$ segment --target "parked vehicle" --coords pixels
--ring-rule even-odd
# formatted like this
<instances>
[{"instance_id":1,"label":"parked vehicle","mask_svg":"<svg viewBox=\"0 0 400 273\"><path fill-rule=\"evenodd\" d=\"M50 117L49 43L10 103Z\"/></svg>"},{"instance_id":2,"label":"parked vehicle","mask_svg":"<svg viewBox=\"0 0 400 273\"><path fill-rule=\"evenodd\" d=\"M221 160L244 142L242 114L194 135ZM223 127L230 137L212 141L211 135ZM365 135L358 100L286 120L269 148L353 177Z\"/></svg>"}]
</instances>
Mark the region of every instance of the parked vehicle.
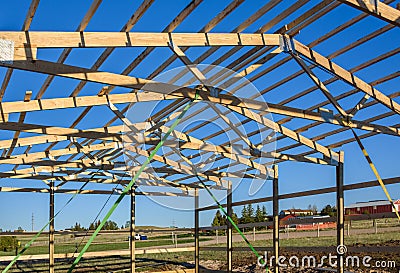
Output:
<instances>
[{"instance_id":1,"label":"parked vehicle","mask_svg":"<svg viewBox=\"0 0 400 273\"><path fill-rule=\"evenodd\" d=\"M134 239L137 240L147 240L147 235L137 234L135 234Z\"/></svg>"}]
</instances>

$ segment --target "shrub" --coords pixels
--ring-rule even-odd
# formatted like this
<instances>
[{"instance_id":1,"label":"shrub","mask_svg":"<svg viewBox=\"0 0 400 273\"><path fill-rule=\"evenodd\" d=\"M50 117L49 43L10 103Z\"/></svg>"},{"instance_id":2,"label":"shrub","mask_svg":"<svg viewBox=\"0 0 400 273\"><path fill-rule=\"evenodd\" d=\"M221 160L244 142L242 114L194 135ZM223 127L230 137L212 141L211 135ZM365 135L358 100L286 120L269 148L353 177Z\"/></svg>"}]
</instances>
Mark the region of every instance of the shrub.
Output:
<instances>
[{"instance_id":1,"label":"shrub","mask_svg":"<svg viewBox=\"0 0 400 273\"><path fill-rule=\"evenodd\" d=\"M18 241L15 236L4 236L0 237L0 248L1 250L6 252L7 251L14 249L18 246Z\"/></svg>"}]
</instances>

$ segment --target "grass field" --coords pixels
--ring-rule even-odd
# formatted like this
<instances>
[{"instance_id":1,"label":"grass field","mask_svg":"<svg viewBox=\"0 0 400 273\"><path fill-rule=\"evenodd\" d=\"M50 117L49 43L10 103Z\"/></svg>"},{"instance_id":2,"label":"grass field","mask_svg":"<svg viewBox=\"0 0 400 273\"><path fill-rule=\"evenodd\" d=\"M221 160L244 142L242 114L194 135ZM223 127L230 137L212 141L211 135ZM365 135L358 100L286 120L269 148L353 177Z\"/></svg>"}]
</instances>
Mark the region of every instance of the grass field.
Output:
<instances>
[{"instance_id":1,"label":"grass field","mask_svg":"<svg viewBox=\"0 0 400 273\"><path fill-rule=\"evenodd\" d=\"M97 251L118 250L125 249L129 249L129 244L127 240L123 242L105 243L95 243L90 246L88 251L92 252ZM155 246L168 245L172 246L173 245L171 240L150 240L148 241L136 241L136 247L138 248ZM76 244L66 243L68 244L55 244L55 253L74 253L76 250ZM48 244L44 245L34 245L29 248L24 254L25 255L44 254L48 253ZM179 239L177 244L194 243L194 238L186 238L184 239ZM0 256L4 256L15 255L15 250L5 252L0 250ZM85 242L79 245L78 252L84 247ZM202 238L199 240L204 241L209 240L212 238ZM24 245L25 241L21 244Z\"/></svg>"}]
</instances>

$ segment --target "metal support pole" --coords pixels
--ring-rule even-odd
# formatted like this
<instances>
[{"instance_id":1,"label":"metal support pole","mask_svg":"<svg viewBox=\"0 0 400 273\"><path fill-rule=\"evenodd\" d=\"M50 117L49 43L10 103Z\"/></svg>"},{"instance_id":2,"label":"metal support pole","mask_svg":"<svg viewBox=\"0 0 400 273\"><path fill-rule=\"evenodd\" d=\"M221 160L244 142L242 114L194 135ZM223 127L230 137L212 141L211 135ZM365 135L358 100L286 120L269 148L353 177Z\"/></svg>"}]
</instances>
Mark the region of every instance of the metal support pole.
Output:
<instances>
[{"instance_id":1,"label":"metal support pole","mask_svg":"<svg viewBox=\"0 0 400 273\"><path fill-rule=\"evenodd\" d=\"M230 273L232 272L232 224L227 219L227 272ZM227 198L227 213L229 217L232 217L232 186L230 181L228 181Z\"/></svg>"},{"instance_id":2,"label":"metal support pole","mask_svg":"<svg viewBox=\"0 0 400 273\"><path fill-rule=\"evenodd\" d=\"M344 246L344 188L343 190L344 180L344 154L342 150L339 154L339 162L336 168L336 178L337 198L336 202L337 212L337 240L338 250L341 248L339 246ZM344 251L338 251L338 262L337 261L338 268L337 273L344 273L344 255L345 255ZM344 247L340 249L345 249Z\"/></svg>"},{"instance_id":3,"label":"metal support pole","mask_svg":"<svg viewBox=\"0 0 400 273\"><path fill-rule=\"evenodd\" d=\"M317 236L319 239L320 235L320 223L317 223Z\"/></svg>"},{"instance_id":4,"label":"metal support pole","mask_svg":"<svg viewBox=\"0 0 400 273\"><path fill-rule=\"evenodd\" d=\"M195 234L195 273L199 273L199 209L199 195L198 188L196 188L195 191Z\"/></svg>"},{"instance_id":5,"label":"metal support pole","mask_svg":"<svg viewBox=\"0 0 400 273\"><path fill-rule=\"evenodd\" d=\"M130 267L130 271L131 273L135 273L135 189L134 186L131 190L131 197L130 220L130 263L131 263Z\"/></svg>"},{"instance_id":6,"label":"metal support pole","mask_svg":"<svg viewBox=\"0 0 400 273\"><path fill-rule=\"evenodd\" d=\"M49 193L50 191L49 206L49 216L50 220L49 231L49 271L50 273L54 273L55 272L54 255L54 181L50 181L50 186Z\"/></svg>"},{"instance_id":7,"label":"metal support pole","mask_svg":"<svg viewBox=\"0 0 400 273\"><path fill-rule=\"evenodd\" d=\"M274 172L273 185L273 245L274 255L275 257L273 267L274 267L274 271L275 273L279 272L279 269L277 261L279 258L279 204L278 177L278 166L274 164L273 168Z\"/></svg>"}]
</instances>

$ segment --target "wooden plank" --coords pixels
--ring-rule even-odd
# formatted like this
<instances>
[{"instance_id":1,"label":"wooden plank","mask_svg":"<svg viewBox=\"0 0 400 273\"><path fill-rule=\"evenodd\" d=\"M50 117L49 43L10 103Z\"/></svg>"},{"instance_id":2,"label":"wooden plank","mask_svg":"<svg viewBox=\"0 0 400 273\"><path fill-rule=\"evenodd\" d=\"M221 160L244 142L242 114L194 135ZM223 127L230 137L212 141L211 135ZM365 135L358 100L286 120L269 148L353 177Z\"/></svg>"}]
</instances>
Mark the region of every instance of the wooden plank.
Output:
<instances>
[{"instance_id":1,"label":"wooden plank","mask_svg":"<svg viewBox=\"0 0 400 273\"><path fill-rule=\"evenodd\" d=\"M310 148L321 153L328 158L338 158L338 154L322 145L289 129L280 125L275 122L247 109L234 106L226 106L230 109L267 127L292 139Z\"/></svg>"},{"instance_id":2,"label":"wooden plank","mask_svg":"<svg viewBox=\"0 0 400 273\"><path fill-rule=\"evenodd\" d=\"M86 96L74 97L58 98L23 101L4 102L0 102L0 113L7 114L12 113L16 113L38 111L72 108L94 106L99 106L106 105L110 102L114 104L132 103L139 102L154 101L170 99L176 99L176 96L145 92L138 93L132 93L116 94L100 96Z\"/></svg>"},{"instance_id":3,"label":"wooden plank","mask_svg":"<svg viewBox=\"0 0 400 273\"><path fill-rule=\"evenodd\" d=\"M302 55L328 70L346 82L362 91L370 96L396 113L400 114L400 105L372 86L359 78L349 71L346 70L330 60L310 48L299 42L294 39L295 50Z\"/></svg>"},{"instance_id":4,"label":"wooden plank","mask_svg":"<svg viewBox=\"0 0 400 273\"><path fill-rule=\"evenodd\" d=\"M32 21L38 7L39 3L40 0L32 0L27 14L22 27L22 31L28 31L30 27Z\"/></svg>"},{"instance_id":5,"label":"wooden plank","mask_svg":"<svg viewBox=\"0 0 400 273\"><path fill-rule=\"evenodd\" d=\"M376 0L375 4L371 4L370 0L338 0L341 2L351 6L357 9L367 13L375 17L385 21L398 27L400 27L400 11L384 3L379 0Z\"/></svg>"},{"instance_id":6,"label":"wooden plank","mask_svg":"<svg viewBox=\"0 0 400 273\"><path fill-rule=\"evenodd\" d=\"M256 34L240 33L156 33L134 32L39 32L34 31L24 32L6 32L2 31L0 34L0 39L9 40L14 41L16 48L23 48L27 45L38 48L79 48L102 47L166 47L170 44L177 46L266 46L279 46L279 34L266 34L260 33Z\"/></svg>"},{"instance_id":7,"label":"wooden plank","mask_svg":"<svg viewBox=\"0 0 400 273\"><path fill-rule=\"evenodd\" d=\"M4 122L0 124L0 130L21 131L31 133L62 136L73 137L77 137L97 139L111 140L117 142L121 139L119 134L123 132L123 126L119 126L109 127L111 131L108 131L108 127L103 128L99 128L92 130L85 130L75 129L60 127L48 126L33 124L22 123L14 122ZM139 128L143 125L139 124L138 126Z\"/></svg>"},{"instance_id":8,"label":"wooden plank","mask_svg":"<svg viewBox=\"0 0 400 273\"><path fill-rule=\"evenodd\" d=\"M110 143L107 143L91 145L86 146L82 149L74 148L69 148L63 149L53 150L46 152L38 152L25 154L21 154L13 156L9 158L0 159L0 164L25 164L37 161L43 158L61 156L69 154L74 154L83 152L88 152L106 149L115 148L120 148L117 144L113 142Z\"/></svg>"},{"instance_id":9,"label":"wooden plank","mask_svg":"<svg viewBox=\"0 0 400 273\"><path fill-rule=\"evenodd\" d=\"M108 105L110 103L117 104L139 102L173 99L178 97L187 98L194 98L195 92L191 90L185 91L175 91L171 95L166 95L146 92L117 94L100 96L89 96L32 100L28 102L17 101L15 102L4 102L0 103L0 111L6 116L10 113L17 113L33 111L61 109L80 107ZM335 124L335 125L348 126L365 130L382 132L387 134L398 135L399 129L353 120L349 123L339 118L333 116L330 118L310 110L304 110L272 103L267 104L259 101L236 97L228 95L221 95L217 98L211 97L205 92L200 92L200 98L209 101L225 105L229 105L233 104L240 107L245 107L256 110L264 110L268 108L269 112L294 117Z\"/></svg>"}]
</instances>

